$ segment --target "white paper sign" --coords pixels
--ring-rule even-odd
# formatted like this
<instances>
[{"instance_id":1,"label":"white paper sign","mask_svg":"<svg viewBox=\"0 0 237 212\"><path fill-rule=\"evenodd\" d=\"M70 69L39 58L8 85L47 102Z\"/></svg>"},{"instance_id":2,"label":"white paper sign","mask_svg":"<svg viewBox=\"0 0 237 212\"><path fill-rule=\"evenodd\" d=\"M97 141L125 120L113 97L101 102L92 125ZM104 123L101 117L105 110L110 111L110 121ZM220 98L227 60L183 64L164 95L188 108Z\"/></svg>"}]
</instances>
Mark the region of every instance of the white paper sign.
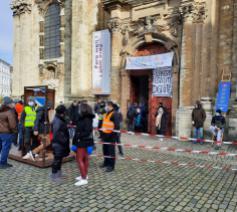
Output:
<instances>
[{"instance_id":1,"label":"white paper sign","mask_svg":"<svg viewBox=\"0 0 237 212\"><path fill-rule=\"evenodd\" d=\"M106 95L110 94L111 91L110 86L110 79L111 59L111 36L109 30L104 30L100 31L97 31L93 33L93 57L92 62L93 66L92 68L93 88L93 93L99 95Z\"/></svg>"},{"instance_id":2,"label":"white paper sign","mask_svg":"<svg viewBox=\"0 0 237 212\"><path fill-rule=\"evenodd\" d=\"M148 56L131 57L127 57L126 60L126 70L134 70L149 69L153 69L165 67L172 67L172 63L174 54L173 52L168 52L168 53L152 55Z\"/></svg>"},{"instance_id":3,"label":"white paper sign","mask_svg":"<svg viewBox=\"0 0 237 212\"><path fill-rule=\"evenodd\" d=\"M153 85L152 94L153 96L162 97L171 97L172 95L172 69L171 67L167 67L165 68L158 68L153 70Z\"/></svg>"}]
</instances>

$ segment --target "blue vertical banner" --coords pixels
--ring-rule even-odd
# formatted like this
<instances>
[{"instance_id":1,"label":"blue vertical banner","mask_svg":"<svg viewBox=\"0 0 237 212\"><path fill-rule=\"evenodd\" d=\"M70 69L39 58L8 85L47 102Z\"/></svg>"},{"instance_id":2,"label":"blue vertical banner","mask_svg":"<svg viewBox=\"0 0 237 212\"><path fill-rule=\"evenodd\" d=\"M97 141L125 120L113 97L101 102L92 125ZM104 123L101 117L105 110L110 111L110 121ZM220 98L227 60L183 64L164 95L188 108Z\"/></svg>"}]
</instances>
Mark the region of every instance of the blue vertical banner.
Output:
<instances>
[{"instance_id":1,"label":"blue vertical banner","mask_svg":"<svg viewBox=\"0 0 237 212\"><path fill-rule=\"evenodd\" d=\"M218 87L218 91L216 103L216 110L219 109L223 112L227 112L228 111L229 103L231 92L231 82L220 82Z\"/></svg>"}]
</instances>

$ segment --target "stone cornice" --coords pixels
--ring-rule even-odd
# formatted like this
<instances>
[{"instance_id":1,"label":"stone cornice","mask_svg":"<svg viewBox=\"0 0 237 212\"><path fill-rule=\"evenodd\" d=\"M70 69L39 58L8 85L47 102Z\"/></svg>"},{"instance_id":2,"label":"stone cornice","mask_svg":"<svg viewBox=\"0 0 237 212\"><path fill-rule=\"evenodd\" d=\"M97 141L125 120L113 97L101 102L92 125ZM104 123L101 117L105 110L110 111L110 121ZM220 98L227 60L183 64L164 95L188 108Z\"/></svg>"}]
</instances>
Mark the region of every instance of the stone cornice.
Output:
<instances>
[{"instance_id":1,"label":"stone cornice","mask_svg":"<svg viewBox=\"0 0 237 212\"><path fill-rule=\"evenodd\" d=\"M29 0L13 0L11 4L11 8L13 12L13 16L21 15L22 14L26 13L30 13L32 9L32 4L27 1Z\"/></svg>"},{"instance_id":2,"label":"stone cornice","mask_svg":"<svg viewBox=\"0 0 237 212\"><path fill-rule=\"evenodd\" d=\"M180 19L180 18L184 21L189 20L193 22L193 23L197 23L204 22L207 16L206 0L181 0L180 5L179 5L175 7L165 7L167 8L163 10L165 11L168 10L165 12L165 16L160 18L167 19ZM117 9L119 5L119 7L124 7L124 8L129 4L133 6L135 6L135 2L137 2L137 4L142 1L138 0L104 0L103 2L105 7L112 9ZM154 2L151 0L142 0L143 4L148 4ZM115 21L116 18L113 19L112 22L116 22L111 25L117 27L118 23L117 22L119 21ZM154 1L157 2L161 4L165 4L167 2L163 0L156 1L158 0Z\"/></svg>"}]
</instances>

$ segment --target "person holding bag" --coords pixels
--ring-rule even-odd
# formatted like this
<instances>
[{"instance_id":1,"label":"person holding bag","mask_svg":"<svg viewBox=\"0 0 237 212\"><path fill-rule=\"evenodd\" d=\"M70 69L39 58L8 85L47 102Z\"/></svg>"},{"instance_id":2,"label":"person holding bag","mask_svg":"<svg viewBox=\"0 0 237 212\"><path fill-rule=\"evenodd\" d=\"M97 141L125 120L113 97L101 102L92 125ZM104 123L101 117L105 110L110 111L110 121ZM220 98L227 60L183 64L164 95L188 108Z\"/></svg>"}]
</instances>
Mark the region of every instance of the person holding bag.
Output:
<instances>
[{"instance_id":1,"label":"person holding bag","mask_svg":"<svg viewBox=\"0 0 237 212\"><path fill-rule=\"evenodd\" d=\"M76 127L76 131L75 136L73 140L73 145L77 146L76 153L76 160L81 174L82 175L76 178L77 182L75 184L76 186L80 186L88 184L88 171L89 163L88 148L90 148L95 145L94 144L93 133L93 120L95 116L92 111L92 108L86 103L81 103L79 107L78 118L77 116Z\"/></svg>"}]
</instances>

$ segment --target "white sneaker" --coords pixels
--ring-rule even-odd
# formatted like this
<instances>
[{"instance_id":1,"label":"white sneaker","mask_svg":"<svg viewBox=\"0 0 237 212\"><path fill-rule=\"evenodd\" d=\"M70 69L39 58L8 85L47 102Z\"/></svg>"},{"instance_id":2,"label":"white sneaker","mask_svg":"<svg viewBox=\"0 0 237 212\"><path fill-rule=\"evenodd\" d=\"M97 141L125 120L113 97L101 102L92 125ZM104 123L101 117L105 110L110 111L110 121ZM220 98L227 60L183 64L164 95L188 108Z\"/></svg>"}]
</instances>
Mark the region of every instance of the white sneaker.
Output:
<instances>
[{"instance_id":1,"label":"white sneaker","mask_svg":"<svg viewBox=\"0 0 237 212\"><path fill-rule=\"evenodd\" d=\"M35 159L31 150L29 153L30 154L30 158L34 161L35 161Z\"/></svg>"},{"instance_id":2,"label":"white sneaker","mask_svg":"<svg viewBox=\"0 0 237 212\"><path fill-rule=\"evenodd\" d=\"M74 178L78 181L82 180L82 177L80 176L78 177ZM86 180L88 180L88 176L86 176Z\"/></svg>"},{"instance_id":3,"label":"white sneaker","mask_svg":"<svg viewBox=\"0 0 237 212\"><path fill-rule=\"evenodd\" d=\"M30 153L27 153L26 155L22 157L24 160L30 159L31 158Z\"/></svg>"},{"instance_id":4,"label":"white sneaker","mask_svg":"<svg viewBox=\"0 0 237 212\"><path fill-rule=\"evenodd\" d=\"M88 184L88 180L83 179L79 181L74 184L76 186L82 186Z\"/></svg>"}]
</instances>

